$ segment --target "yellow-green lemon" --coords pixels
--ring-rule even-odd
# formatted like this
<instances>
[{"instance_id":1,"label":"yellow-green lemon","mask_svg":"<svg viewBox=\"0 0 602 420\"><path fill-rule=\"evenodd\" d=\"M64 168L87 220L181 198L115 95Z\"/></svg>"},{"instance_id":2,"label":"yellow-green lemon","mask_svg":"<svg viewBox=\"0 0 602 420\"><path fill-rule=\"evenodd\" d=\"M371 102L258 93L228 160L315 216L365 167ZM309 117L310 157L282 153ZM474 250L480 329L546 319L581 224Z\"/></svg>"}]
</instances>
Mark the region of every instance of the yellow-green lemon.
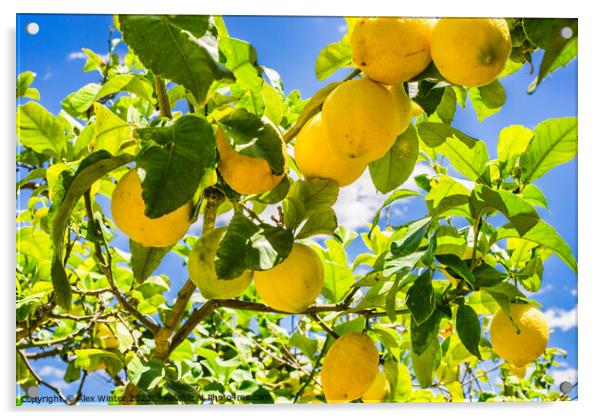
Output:
<instances>
[{"instance_id":1,"label":"yellow-green lemon","mask_svg":"<svg viewBox=\"0 0 602 420\"><path fill-rule=\"evenodd\" d=\"M215 268L215 257L221 241L228 228L222 227L210 231L205 234L196 242L189 255L188 260L188 267L189 277L198 288L203 296L207 299L227 299L236 297L242 294L247 288L252 281L253 275L251 271L247 270L240 276L230 280L226 280L218 278Z\"/></svg>"},{"instance_id":2,"label":"yellow-green lemon","mask_svg":"<svg viewBox=\"0 0 602 420\"><path fill-rule=\"evenodd\" d=\"M470 87L484 86L492 82L502 71L511 51L511 42L509 29L505 19L475 18L443 18L438 20L433 29L431 39L431 55L438 70L449 82L459 85Z\"/></svg>"},{"instance_id":3,"label":"yellow-green lemon","mask_svg":"<svg viewBox=\"0 0 602 420\"><path fill-rule=\"evenodd\" d=\"M490 326L490 330L491 342L496 353L516 367L519 368L535 360L545 351L549 336L549 330L547 322L542 312L532 305L520 303L510 304L510 312L514 321L521 333L516 332L509 317L500 309L494 316Z\"/></svg>"},{"instance_id":4,"label":"yellow-green lemon","mask_svg":"<svg viewBox=\"0 0 602 420\"><path fill-rule=\"evenodd\" d=\"M375 379L370 387L362 396L362 401L366 403L377 403L381 402L385 400L390 391L390 387L388 381L384 372L380 371L377 374Z\"/></svg>"},{"instance_id":5,"label":"yellow-green lemon","mask_svg":"<svg viewBox=\"0 0 602 420\"><path fill-rule=\"evenodd\" d=\"M256 289L261 299L269 306L278 310L290 313L300 313L312 304L321 292L324 280L324 269L319 256L311 247L295 242L289 255L283 262L268 270L255 272L254 276Z\"/></svg>"},{"instance_id":6,"label":"yellow-green lemon","mask_svg":"<svg viewBox=\"0 0 602 420\"><path fill-rule=\"evenodd\" d=\"M375 160L383 156L393 144L400 131L401 125L397 101L386 87L367 79L360 79L345 82L338 86L325 100L322 110L322 120L329 133L329 140L333 149L345 157L361 159L368 162Z\"/></svg>"},{"instance_id":7,"label":"yellow-green lemon","mask_svg":"<svg viewBox=\"0 0 602 420\"><path fill-rule=\"evenodd\" d=\"M284 157L284 173L279 175L273 174L267 161L261 158L242 155L232 148L228 140L220 128L216 133L216 142L220 157L218 168L220 173L226 182L232 189L241 194L259 194L273 189L282 179L285 175L288 169L288 161L285 144L281 137L283 159Z\"/></svg>"},{"instance_id":8,"label":"yellow-green lemon","mask_svg":"<svg viewBox=\"0 0 602 420\"><path fill-rule=\"evenodd\" d=\"M322 178L331 179L337 182L340 187L342 187L350 184L360 177L367 167L367 163L360 159L353 159L340 154L335 151L328 140L328 133L322 121L322 114L318 113L305 124L296 139L295 148L295 160L299 169L304 176L309 179L314 178Z\"/></svg>"},{"instance_id":9,"label":"yellow-green lemon","mask_svg":"<svg viewBox=\"0 0 602 420\"><path fill-rule=\"evenodd\" d=\"M349 332L337 339L330 348L325 356L321 374L321 381L327 403L339 403L353 401L363 396L373 383L376 378L378 371L379 355L378 350L371 338L364 334L356 332Z\"/></svg>"},{"instance_id":10,"label":"yellow-green lemon","mask_svg":"<svg viewBox=\"0 0 602 420\"><path fill-rule=\"evenodd\" d=\"M158 218L149 218L144 213L145 206L142 196L142 185L136 170L132 169L125 174L117 184L112 195L111 208L113 220L120 230L133 240L147 247L164 247L172 245L182 238L188 230L193 212L193 206L191 202L187 203L174 211Z\"/></svg>"},{"instance_id":11,"label":"yellow-green lemon","mask_svg":"<svg viewBox=\"0 0 602 420\"><path fill-rule=\"evenodd\" d=\"M433 19L386 17L377 17L375 18L362 18L355 24L350 41L352 52L352 57L355 64L369 78L384 84L396 85L409 80L426 69L431 60L430 46L431 40L431 31L434 23Z\"/></svg>"}]
</instances>

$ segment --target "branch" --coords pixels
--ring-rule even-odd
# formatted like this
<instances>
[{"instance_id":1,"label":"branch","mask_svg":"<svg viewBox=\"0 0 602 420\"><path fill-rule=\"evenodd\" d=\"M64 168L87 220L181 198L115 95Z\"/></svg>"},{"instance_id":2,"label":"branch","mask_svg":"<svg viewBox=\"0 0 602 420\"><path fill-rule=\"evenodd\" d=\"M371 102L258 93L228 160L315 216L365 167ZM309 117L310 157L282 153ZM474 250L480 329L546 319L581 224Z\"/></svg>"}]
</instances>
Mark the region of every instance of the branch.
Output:
<instances>
[{"instance_id":1,"label":"branch","mask_svg":"<svg viewBox=\"0 0 602 420\"><path fill-rule=\"evenodd\" d=\"M186 321L173 337L169 346L169 348L165 357L166 358L174 351L177 346L183 342L190 333L194 330L197 325L219 307L218 301L214 300L209 300L193 311Z\"/></svg>"},{"instance_id":2,"label":"branch","mask_svg":"<svg viewBox=\"0 0 602 420\"><path fill-rule=\"evenodd\" d=\"M336 340L337 339L341 337L335 332L335 331L325 324L322 320L318 315L314 313L309 316L314 320L332 337Z\"/></svg>"},{"instance_id":3,"label":"branch","mask_svg":"<svg viewBox=\"0 0 602 420\"><path fill-rule=\"evenodd\" d=\"M26 367L39 385L43 385L53 391L66 405L70 405L69 400L65 397L60 389L50 384L42 379L35 371L30 364L25 353L21 350L19 350L18 353Z\"/></svg>"}]
</instances>

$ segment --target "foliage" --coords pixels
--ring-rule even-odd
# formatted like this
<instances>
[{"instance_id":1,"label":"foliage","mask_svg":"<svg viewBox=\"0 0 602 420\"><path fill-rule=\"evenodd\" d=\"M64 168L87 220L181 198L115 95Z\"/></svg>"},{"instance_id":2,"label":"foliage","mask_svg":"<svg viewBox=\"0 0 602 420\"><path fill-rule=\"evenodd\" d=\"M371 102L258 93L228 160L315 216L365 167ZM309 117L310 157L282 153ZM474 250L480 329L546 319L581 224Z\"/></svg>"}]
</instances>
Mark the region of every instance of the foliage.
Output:
<instances>
[{"instance_id":1,"label":"foliage","mask_svg":"<svg viewBox=\"0 0 602 420\"><path fill-rule=\"evenodd\" d=\"M567 398L553 390L549 370L560 351L551 349L530 367L526 380L515 377L493 351L486 334L492 313L542 288L544 261L554 252L576 273L578 265L567 243L540 216L538 208L549 206L534 182L558 165L574 159L577 152L577 118L571 117L543 120L534 129L513 125L500 130L496 157L491 157L484 142L452 127L456 109L470 99L480 121L502 109L506 93L498 79L488 86L468 89L445 82L432 66L409 84L417 89L414 99L425 111L398 140L419 140L421 161L433 169L433 174L416 176L417 192L401 186L412 172L395 152L369 166L375 189L389 194L362 235L338 225L333 207L340 191L333 180L302 180L290 156L292 170L272 192L243 197L229 188L218 173L214 130L219 126L243 155L265 158L274 174L281 174L284 166L276 129L290 145L302 126L319 111L325 98L340 82L334 82L304 101L297 90L286 95L278 72L261 65L252 44L230 37L221 16L125 16L114 19L129 49L121 58L111 49L107 60L87 48L84 71L98 70L101 80L67 96L57 117L41 106L33 72L20 73L17 83L18 196L16 297L18 384L24 388L37 383L63 393L36 374L29 360L55 357L66 364L65 382L85 381L88 374L100 373L114 382L111 404L230 402L223 395L236 395L235 402L325 401L319 378L323 357L335 337L350 331L366 332L377 343L390 387L390 401L554 400ZM143 194L147 216L157 218L192 200L205 229L211 229L217 214L234 211L215 261L217 274L227 281L247 270L267 270L285 260L295 239L312 245L323 262L325 278L321 298L303 313L291 317L260 303L252 286L239 299L203 300L189 280L153 275L164 257L181 258L185 262L196 237L188 236L171 248L147 248L130 241L129 252L114 245L116 230L106 211L116 181L133 165L144 171ZM501 77L510 77L540 48L546 52L531 92L545 77L577 56L577 22L558 19L509 19L514 50ZM351 66L348 36L321 51L314 70L321 81L339 69ZM392 227L380 215L389 205L411 197L428 209L423 218ZM95 324L113 325L119 348L113 349L97 344ZM363 241L369 251L350 262L347 249L354 240ZM575 35L568 43L559 39L557 29L569 25ZM485 382L497 385L495 394L480 387ZM346 79L358 78L360 71L352 71Z\"/></svg>"}]
</instances>

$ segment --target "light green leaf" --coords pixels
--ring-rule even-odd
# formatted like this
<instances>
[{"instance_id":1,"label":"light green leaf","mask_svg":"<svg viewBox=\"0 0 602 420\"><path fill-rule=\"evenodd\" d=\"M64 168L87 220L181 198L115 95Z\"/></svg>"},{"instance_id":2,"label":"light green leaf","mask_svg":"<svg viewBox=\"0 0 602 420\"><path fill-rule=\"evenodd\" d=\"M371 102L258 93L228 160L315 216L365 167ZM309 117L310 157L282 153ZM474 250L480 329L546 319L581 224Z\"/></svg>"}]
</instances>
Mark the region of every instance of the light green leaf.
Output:
<instances>
[{"instance_id":1,"label":"light green leaf","mask_svg":"<svg viewBox=\"0 0 602 420\"><path fill-rule=\"evenodd\" d=\"M471 192L463 185L456 181L452 177L446 176L442 176L437 183L433 185L425 198L430 215L434 218L441 217L449 212L458 208L464 209L469 201ZM465 212L467 210L462 210L461 214ZM455 210L453 214L457 213Z\"/></svg>"},{"instance_id":2,"label":"light green leaf","mask_svg":"<svg viewBox=\"0 0 602 420\"><path fill-rule=\"evenodd\" d=\"M374 215L371 228L368 234L369 237L372 232L378 224L380 219L380 215L383 209L391 204L396 201L409 197L420 196L418 192L406 189L401 189L395 191L385 200L381 206Z\"/></svg>"},{"instance_id":3,"label":"light green leaf","mask_svg":"<svg viewBox=\"0 0 602 420\"><path fill-rule=\"evenodd\" d=\"M148 248L130 239L131 263L132 271L136 280L142 282L148 278L160 264L163 259L171 249L173 247L154 248L156 247Z\"/></svg>"},{"instance_id":4,"label":"light green leaf","mask_svg":"<svg viewBox=\"0 0 602 420\"><path fill-rule=\"evenodd\" d=\"M296 348L300 349L303 354L309 359L312 360L315 356L317 349L318 344L317 340L313 340L298 332L296 332L289 338L289 345Z\"/></svg>"},{"instance_id":5,"label":"light green leaf","mask_svg":"<svg viewBox=\"0 0 602 420\"><path fill-rule=\"evenodd\" d=\"M68 94L61 103L62 108L70 115L77 118L87 119L88 115L87 116L88 111L94 104L98 96L98 92L101 90L101 85L94 83L90 83L85 85L75 92Z\"/></svg>"},{"instance_id":6,"label":"light green leaf","mask_svg":"<svg viewBox=\"0 0 602 420\"><path fill-rule=\"evenodd\" d=\"M105 150L112 154L118 154L124 142L132 138L132 129L129 124L120 118L107 108L96 101L93 106L96 117L95 127L96 131L96 138L94 146L94 151Z\"/></svg>"},{"instance_id":7,"label":"light green leaf","mask_svg":"<svg viewBox=\"0 0 602 420\"><path fill-rule=\"evenodd\" d=\"M40 104L33 102L29 102L18 107L17 116L17 133L20 143L38 153L49 153L59 157L65 147L66 139L63 128L52 115Z\"/></svg>"},{"instance_id":8,"label":"light green leaf","mask_svg":"<svg viewBox=\"0 0 602 420\"><path fill-rule=\"evenodd\" d=\"M470 88L468 92L471 102L479 120L481 122L486 118L500 111L506 100L506 93L504 88L500 82L496 79L488 85L476 88Z\"/></svg>"},{"instance_id":9,"label":"light green leaf","mask_svg":"<svg viewBox=\"0 0 602 420\"><path fill-rule=\"evenodd\" d=\"M318 80L324 80L337 70L344 67L352 66L351 47L349 43L345 38L343 40L329 44L320 51L315 64L315 73Z\"/></svg>"},{"instance_id":10,"label":"light green leaf","mask_svg":"<svg viewBox=\"0 0 602 420\"><path fill-rule=\"evenodd\" d=\"M308 238L315 235L333 235L335 230L337 227L337 220L335 212L331 207L326 209L311 213L306 222L302 226L296 237L298 239Z\"/></svg>"},{"instance_id":11,"label":"light green leaf","mask_svg":"<svg viewBox=\"0 0 602 420\"><path fill-rule=\"evenodd\" d=\"M413 370L419 383L422 388L430 388L433 383L434 373L441 361L441 348L439 343L437 340L433 340L425 350L420 354L412 352L411 357Z\"/></svg>"},{"instance_id":12,"label":"light green leaf","mask_svg":"<svg viewBox=\"0 0 602 420\"><path fill-rule=\"evenodd\" d=\"M40 99L39 91L37 89L28 87L35 81L36 74L30 71L26 71L19 74L17 80L16 94L16 98L27 97L36 100Z\"/></svg>"}]
</instances>

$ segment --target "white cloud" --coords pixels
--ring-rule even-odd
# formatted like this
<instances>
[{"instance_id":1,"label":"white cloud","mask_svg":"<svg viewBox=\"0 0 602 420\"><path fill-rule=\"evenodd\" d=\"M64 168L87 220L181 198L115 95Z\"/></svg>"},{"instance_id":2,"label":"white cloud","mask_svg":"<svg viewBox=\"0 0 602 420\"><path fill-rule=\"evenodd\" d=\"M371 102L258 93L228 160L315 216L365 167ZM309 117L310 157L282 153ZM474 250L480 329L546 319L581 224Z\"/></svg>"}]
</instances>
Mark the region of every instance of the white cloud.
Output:
<instances>
[{"instance_id":1,"label":"white cloud","mask_svg":"<svg viewBox=\"0 0 602 420\"><path fill-rule=\"evenodd\" d=\"M573 368L567 368L565 369L552 369L550 372L554 379L554 383L558 385L563 382L567 381L573 384L575 384L577 380L577 370Z\"/></svg>"},{"instance_id":2,"label":"white cloud","mask_svg":"<svg viewBox=\"0 0 602 420\"><path fill-rule=\"evenodd\" d=\"M81 51L75 51L70 53L69 52L68 59L70 60L84 59L83 60L87 59L87 57L85 53Z\"/></svg>"},{"instance_id":3,"label":"white cloud","mask_svg":"<svg viewBox=\"0 0 602 420\"><path fill-rule=\"evenodd\" d=\"M38 372L41 377L48 377L63 378L66 370L51 366L46 366L42 367Z\"/></svg>"},{"instance_id":4,"label":"white cloud","mask_svg":"<svg viewBox=\"0 0 602 420\"><path fill-rule=\"evenodd\" d=\"M552 308L544 312L544 315L547 321L550 328L559 328L564 332L577 327L577 306L570 310L566 310L559 308Z\"/></svg>"},{"instance_id":5,"label":"white cloud","mask_svg":"<svg viewBox=\"0 0 602 420\"><path fill-rule=\"evenodd\" d=\"M369 171L367 169L362 176L352 184L340 190L338 199L334 207L340 225L344 226L351 229L356 229L367 226L378 209L384 202L388 195L380 194L375 188L370 177ZM414 181L414 177L420 174L428 173L432 173L432 168L422 163L417 165L409 179L399 188L404 188L416 191L420 190ZM404 211L404 207L398 207L393 210L395 215L403 215Z\"/></svg>"},{"instance_id":6,"label":"white cloud","mask_svg":"<svg viewBox=\"0 0 602 420\"><path fill-rule=\"evenodd\" d=\"M346 24L342 24L338 26L337 29L339 33L343 33L347 32L347 26Z\"/></svg>"}]
</instances>

